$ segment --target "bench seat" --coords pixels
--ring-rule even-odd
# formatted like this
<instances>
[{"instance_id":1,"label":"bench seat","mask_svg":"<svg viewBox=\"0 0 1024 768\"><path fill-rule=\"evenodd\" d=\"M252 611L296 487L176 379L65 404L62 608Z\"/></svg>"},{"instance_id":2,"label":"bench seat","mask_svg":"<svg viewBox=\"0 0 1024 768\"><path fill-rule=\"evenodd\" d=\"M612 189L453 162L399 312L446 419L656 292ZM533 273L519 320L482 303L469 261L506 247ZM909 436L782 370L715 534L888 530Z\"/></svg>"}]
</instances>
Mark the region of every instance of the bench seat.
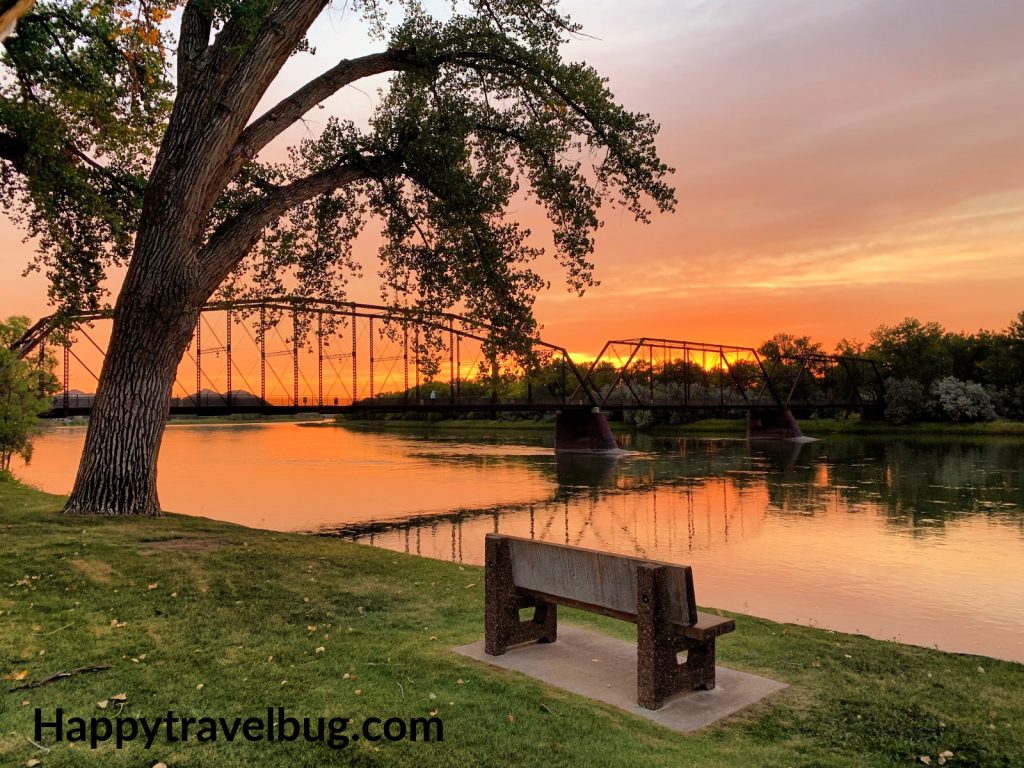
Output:
<instances>
[{"instance_id":1,"label":"bench seat","mask_svg":"<svg viewBox=\"0 0 1024 768\"><path fill-rule=\"evenodd\" d=\"M704 642L736 630L735 620L731 618L702 612L697 612L697 624L687 627L675 626L676 633L690 639L700 642Z\"/></svg>"},{"instance_id":2,"label":"bench seat","mask_svg":"<svg viewBox=\"0 0 1024 768\"><path fill-rule=\"evenodd\" d=\"M488 533L485 542L485 653L501 656L509 647L526 642L555 642L557 638L557 605L561 605L614 617L637 624L638 651L637 660L638 705L651 709L659 709L667 697L684 690L700 689L709 690L715 688L715 642L718 637L736 629L734 619L697 611L691 567L563 545ZM532 619L520 619L520 609L534 608ZM685 661L679 662L679 654L685 652Z\"/></svg>"}]
</instances>

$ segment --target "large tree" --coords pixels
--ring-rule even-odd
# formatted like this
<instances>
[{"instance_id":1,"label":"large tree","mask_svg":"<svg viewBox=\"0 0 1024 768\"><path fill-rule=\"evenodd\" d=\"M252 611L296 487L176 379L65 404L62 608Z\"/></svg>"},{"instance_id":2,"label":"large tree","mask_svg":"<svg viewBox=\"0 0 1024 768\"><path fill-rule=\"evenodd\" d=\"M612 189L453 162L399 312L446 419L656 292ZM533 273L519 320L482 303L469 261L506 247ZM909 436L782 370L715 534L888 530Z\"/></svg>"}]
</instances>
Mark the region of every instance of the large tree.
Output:
<instances>
[{"instance_id":1,"label":"large tree","mask_svg":"<svg viewBox=\"0 0 1024 768\"><path fill-rule=\"evenodd\" d=\"M551 222L554 250L572 290L592 285L591 256L602 203L621 204L640 220L675 205L667 168L655 152L656 123L617 104L603 79L588 65L564 61L560 49L580 28L550 0L467 0L432 10L417 0L345 2L336 24L361 24L380 50L340 60L258 116L256 109L288 59L312 54L305 34L328 5L327 0L187 0L174 16L178 30L167 29L175 1L41 1L5 43L0 101L0 191L41 244L37 262L50 274L52 300L69 313L101 303L103 277L111 264L128 267L114 306L113 328L77 477L66 511L84 514L159 514L155 468L174 376L204 303L218 290L235 296L288 289L299 296L344 298L345 277L356 267L351 242L368 219L382 221L381 280L385 299L424 311L453 307L494 327L493 344L522 352L534 330L533 299L545 282L530 264L543 250L507 212L532 198ZM375 75L388 78L371 115L362 120L329 117L321 132L290 147L285 160L271 161L265 150L289 128L341 89Z\"/></svg>"}]
</instances>

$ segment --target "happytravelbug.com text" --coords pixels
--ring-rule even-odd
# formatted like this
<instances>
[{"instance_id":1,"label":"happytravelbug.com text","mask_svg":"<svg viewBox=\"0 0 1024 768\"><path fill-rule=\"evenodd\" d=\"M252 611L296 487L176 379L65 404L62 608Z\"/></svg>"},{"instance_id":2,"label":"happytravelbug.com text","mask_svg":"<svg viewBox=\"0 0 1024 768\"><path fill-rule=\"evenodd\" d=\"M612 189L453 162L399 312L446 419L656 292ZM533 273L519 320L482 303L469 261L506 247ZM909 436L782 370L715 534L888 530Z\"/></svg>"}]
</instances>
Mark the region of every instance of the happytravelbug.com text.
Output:
<instances>
[{"instance_id":1,"label":"happytravelbug.com text","mask_svg":"<svg viewBox=\"0 0 1024 768\"><path fill-rule=\"evenodd\" d=\"M247 718L201 717L180 717L169 711L164 715L153 717L89 717L65 716L63 708L57 708L51 717L44 714L40 708L35 710L35 741L83 743L94 749L110 741L119 749L131 742L141 741L148 750L159 740L169 743L195 741L200 743L245 741L254 742L295 742L301 740L324 743L332 749L344 749L351 743L362 739L373 742L421 741L426 742L443 742L443 724L438 717L388 718L368 717L357 727L351 719L343 717L292 717L281 707L268 707L265 713Z\"/></svg>"}]
</instances>

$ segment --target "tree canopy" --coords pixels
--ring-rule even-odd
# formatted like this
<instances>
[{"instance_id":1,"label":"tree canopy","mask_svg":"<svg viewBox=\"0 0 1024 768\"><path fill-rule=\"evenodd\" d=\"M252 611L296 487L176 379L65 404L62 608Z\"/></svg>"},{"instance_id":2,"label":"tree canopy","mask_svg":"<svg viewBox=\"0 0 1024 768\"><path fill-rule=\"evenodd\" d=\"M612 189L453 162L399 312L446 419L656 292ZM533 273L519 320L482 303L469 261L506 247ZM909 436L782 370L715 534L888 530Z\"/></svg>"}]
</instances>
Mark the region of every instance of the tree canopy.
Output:
<instances>
[{"instance_id":1,"label":"tree canopy","mask_svg":"<svg viewBox=\"0 0 1024 768\"><path fill-rule=\"evenodd\" d=\"M618 204L645 221L652 210L671 210L675 198L654 143L658 127L650 117L617 105L605 79L586 64L563 61L560 48L580 28L550 0L471 0L435 9L435 4L368 0L345 4L344 24L360 23L380 51L339 61L259 116L256 106L286 59L314 54L304 36L327 3L321 0L190 0L172 17L175 1L42 0L22 20L0 56L0 197L40 244L36 264L50 275L52 302L72 312L103 304L102 281L110 266L128 264L144 242L137 237L146 202L155 214L176 217L195 274L208 295L218 288L232 296L277 292L343 300L347 278L356 270L351 244L369 220L381 223L381 294L386 301L434 310L459 305L468 316L493 323L498 343L513 346L535 330L531 303L544 282L533 263L544 252L528 230L507 214L526 198L541 205L551 223L555 253L571 290L582 291L594 282L591 257L602 204ZM368 121L332 114L321 132L290 148L284 161L266 160L268 145L336 91L371 75L391 75ZM198 197L157 203L157 194L187 173L193 174Z\"/></svg>"}]
</instances>

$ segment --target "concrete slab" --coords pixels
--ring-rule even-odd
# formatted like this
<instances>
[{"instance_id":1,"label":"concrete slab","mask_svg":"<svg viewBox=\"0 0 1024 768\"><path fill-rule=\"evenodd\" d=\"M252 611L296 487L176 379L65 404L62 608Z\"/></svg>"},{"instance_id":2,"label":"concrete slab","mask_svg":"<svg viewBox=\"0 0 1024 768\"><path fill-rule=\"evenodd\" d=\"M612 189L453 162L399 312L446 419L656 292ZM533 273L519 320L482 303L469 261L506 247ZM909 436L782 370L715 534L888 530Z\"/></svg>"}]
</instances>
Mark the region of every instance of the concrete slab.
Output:
<instances>
[{"instance_id":1,"label":"concrete slab","mask_svg":"<svg viewBox=\"0 0 1024 768\"><path fill-rule=\"evenodd\" d=\"M650 710L637 706L637 670L636 643L622 640L562 623L558 628L558 641L552 644L528 644L512 648L500 657L485 654L482 641L452 649L457 653L501 668L514 670L577 694L606 703L679 732L692 732L733 714L786 687L784 683L722 667L716 667L716 688L711 691L689 691L668 699L660 710Z\"/></svg>"}]
</instances>

